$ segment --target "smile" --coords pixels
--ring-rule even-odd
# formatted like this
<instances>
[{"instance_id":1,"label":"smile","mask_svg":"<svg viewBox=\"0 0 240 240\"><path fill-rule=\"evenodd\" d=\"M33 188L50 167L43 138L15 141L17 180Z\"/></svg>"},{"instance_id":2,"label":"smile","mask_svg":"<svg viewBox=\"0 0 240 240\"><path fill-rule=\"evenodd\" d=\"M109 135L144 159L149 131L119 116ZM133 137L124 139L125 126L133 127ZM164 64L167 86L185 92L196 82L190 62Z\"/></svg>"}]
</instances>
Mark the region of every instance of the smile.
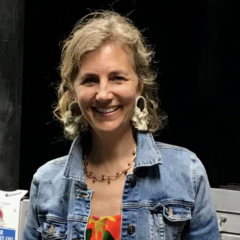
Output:
<instances>
[{"instance_id":1,"label":"smile","mask_svg":"<svg viewBox=\"0 0 240 240\"><path fill-rule=\"evenodd\" d=\"M110 113L116 111L121 107L119 106L115 106L106 108L95 107L93 108L94 110L100 113Z\"/></svg>"}]
</instances>

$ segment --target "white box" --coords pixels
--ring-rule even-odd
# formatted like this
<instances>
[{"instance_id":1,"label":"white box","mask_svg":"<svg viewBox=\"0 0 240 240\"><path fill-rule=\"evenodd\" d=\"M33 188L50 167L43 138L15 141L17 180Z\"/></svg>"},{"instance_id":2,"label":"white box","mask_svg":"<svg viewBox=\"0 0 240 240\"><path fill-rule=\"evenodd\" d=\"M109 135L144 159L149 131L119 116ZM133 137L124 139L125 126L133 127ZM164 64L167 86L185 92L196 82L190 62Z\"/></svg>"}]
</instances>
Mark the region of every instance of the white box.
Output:
<instances>
[{"instance_id":1,"label":"white box","mask_svg":"<svg viewBox=\"0 0 240 240\"><path fill-rule=\"evenodd\" d=\"M22 240L23 230L25 225L27 214L29 202L29 199L24 199L24 197L27 193L29 191L23 190L17 190L12 192L0 191L0 240Z\"/></svg>"},{"instance_id":2,"label":"white box","mask_svg":"<svg viewBox=\"0 0 240 240\"><path fill-rule=\"evenodd\" d=\"M219 229L221 236L221 240L240 240L240 191L236 190L223 189L219 188L211 188L212 192L213 200L215 207L217 215Z\"/></svg>"}]
</instances>

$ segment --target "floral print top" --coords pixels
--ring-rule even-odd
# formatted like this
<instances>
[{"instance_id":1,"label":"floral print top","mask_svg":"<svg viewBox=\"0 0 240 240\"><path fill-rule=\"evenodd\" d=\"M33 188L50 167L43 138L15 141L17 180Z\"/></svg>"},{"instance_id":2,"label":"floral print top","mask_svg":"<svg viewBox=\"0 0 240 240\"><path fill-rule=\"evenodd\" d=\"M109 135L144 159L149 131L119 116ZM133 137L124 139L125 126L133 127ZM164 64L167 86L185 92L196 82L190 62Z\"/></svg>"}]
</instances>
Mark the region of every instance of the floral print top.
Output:
<instances>
[{"instance_id":1,"label":"floral print top","mask_svg":"<svg viewBox=\"0 0 240 240\"><path fill-rule=\"evenodd\" d=\"M100 217L90 216L87 227L86 236L86 240L120 240L121 217L121 216L122 215L118 215L114 216Z\"/></svg>"}]
</instances>

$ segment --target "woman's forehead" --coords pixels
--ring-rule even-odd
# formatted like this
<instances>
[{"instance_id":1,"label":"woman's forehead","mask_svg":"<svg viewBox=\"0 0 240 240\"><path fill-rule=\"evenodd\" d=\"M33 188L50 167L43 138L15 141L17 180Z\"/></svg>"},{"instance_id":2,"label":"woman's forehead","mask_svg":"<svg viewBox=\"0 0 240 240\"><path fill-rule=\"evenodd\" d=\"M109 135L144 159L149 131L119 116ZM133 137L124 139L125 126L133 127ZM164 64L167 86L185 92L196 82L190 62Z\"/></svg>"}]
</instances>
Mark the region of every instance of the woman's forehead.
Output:
<instances>
[{"instance_id":1,"label":"woman's forehead","mask_svg":"<svg viewBox=\"0 0 240 240\"><path fill-rule=\"evenodd\" d=\"M133 71L132 60L130 52L130 50L121 46L120 44L107 44L97 49L86 54L82 61L80 69L81 73L83 74L90 71L97 71L102 72L100 71L120 72L125 73L125 74Z\"/></svg>"}]
</instances>

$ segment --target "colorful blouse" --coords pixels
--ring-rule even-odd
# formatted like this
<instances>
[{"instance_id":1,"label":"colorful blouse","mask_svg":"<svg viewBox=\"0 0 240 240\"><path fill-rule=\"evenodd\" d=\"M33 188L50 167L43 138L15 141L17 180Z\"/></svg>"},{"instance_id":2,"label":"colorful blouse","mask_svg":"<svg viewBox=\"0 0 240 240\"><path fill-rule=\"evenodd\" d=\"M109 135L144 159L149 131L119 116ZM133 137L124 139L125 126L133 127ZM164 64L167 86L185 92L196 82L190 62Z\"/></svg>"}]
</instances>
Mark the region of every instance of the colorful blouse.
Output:
<instances>
[{"instance_id":1,"label":"colorful blouse","mask_svg":"<svg viewBox=\"0 0 240 240\"><path fill-rule=\"evenodd\" d=\"M121 215L117 215L115 216L100 217L90 216L89 219L86 234L86 240L120 240L121 217Z\"/></svg>"}]
</instances>

